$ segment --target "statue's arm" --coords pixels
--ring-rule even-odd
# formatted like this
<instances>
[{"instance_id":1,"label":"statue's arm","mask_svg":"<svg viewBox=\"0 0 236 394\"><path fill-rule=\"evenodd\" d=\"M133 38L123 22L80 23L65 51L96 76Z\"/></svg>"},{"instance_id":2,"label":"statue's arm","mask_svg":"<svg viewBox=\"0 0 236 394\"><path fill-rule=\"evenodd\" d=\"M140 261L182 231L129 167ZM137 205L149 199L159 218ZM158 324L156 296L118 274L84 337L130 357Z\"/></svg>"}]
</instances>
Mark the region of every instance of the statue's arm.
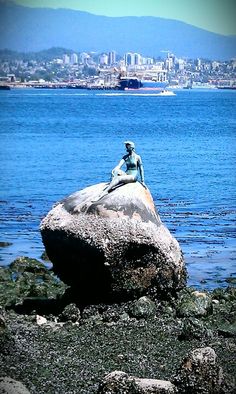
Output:
<instances>
[{"instance_id":1,"label":"statue's arm","mask_svg":"<svg viewBox=\"0 0 236 394\"><path fill-rule=\"evenodd\" d=\"M116 175L114 174L122 167L125 162L125 161L122 157L122 159L118 164L112 171L112 175Z\"/></svg>"},{"instance_id":2,"label":"statue's arm","mask_svg":"<svg viewBox=\"0 0 236 394\"><path fill-rule=\"evenodd\" d=\"M141 181L141 182L145 188L146 186L145 187L144 174L144 170L141 158L139 155L138 159L138 163L137 161L139 170Z\"/></svg>"}]
</instances>

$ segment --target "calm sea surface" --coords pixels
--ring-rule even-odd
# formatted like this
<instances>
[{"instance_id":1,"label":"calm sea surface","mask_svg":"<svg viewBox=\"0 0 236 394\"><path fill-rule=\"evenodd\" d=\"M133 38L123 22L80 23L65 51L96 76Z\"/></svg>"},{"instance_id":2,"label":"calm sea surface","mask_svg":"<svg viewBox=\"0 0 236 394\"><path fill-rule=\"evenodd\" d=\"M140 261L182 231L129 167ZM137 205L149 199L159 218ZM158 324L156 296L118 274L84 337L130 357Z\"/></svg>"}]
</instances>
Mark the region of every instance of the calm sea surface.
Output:
<instances>
[{"instance_id":1,"label":"calm sea surface","mask_svg":"<svg viewBox=\"0 0 236 394\"><path fill-rule=\"evenodd\" d=\"M0 124L1 146L0 154L1 174L1 208L0 241L11 242L11 246L0 248L1 257L0 264L7 265L17 256L23 255L40 258L43 250L38 224L55 202L70 194L91 184L109 180L111 170L124 154L123 141L129 139L136 142L136 151L143 157L146 182L152 194L162 220L179 242L184 253L189 275L189 284L199 288L211 289L220 286L226 286L228 278L236 277L235 205L236 143L236 91L204 90L177 91L175 97L159 97L154 94L139 94L95 91L61 90L16 89L9 91L0 91Z\"/></svg>"}]
</instances>

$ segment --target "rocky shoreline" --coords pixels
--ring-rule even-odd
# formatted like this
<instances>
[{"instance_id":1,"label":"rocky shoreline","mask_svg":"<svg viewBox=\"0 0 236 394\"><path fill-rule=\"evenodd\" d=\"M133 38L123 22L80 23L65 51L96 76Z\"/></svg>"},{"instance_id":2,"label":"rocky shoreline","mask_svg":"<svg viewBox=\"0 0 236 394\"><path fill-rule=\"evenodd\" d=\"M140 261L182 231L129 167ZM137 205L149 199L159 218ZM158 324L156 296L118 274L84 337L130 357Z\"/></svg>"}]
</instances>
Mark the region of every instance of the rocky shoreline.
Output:
<instances>
[{"instance_id":1,"label":"rocky shoreline","mask_svg":"<svg viewBox=\"0 0 236 394\"><path fill-rule=\"evenodd\" d=\"M0 267L0 391L6 377L16 380L24 385L26 393L119 393L235 393L236 363L235 359L236 313L235 307L236 289L232 287L225 289L216 289L211 292L199 292L191 288L185 288L179 292L177 296L161 300L146 296L120 303L103 303L90 305L80 304L74 299L71 290L39 261L23 257L16 260L8 267ZM23 393L23 389L18 387L14 392ZM159 381L168 382L158 388Z\"/></svg>"}]
</instances>

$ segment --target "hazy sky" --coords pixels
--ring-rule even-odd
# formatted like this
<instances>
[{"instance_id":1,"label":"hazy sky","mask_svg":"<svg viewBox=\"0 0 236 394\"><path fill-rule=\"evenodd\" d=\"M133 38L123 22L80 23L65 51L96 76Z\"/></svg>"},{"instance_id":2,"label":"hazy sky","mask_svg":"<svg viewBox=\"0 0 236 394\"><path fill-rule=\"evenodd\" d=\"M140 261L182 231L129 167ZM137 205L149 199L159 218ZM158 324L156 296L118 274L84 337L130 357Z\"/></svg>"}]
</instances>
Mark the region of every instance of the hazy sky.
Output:
<instances>
[{"instance_id":1,"label":"hazy sky","mask_svg":"<svg viewBox=\"0 0 236 394\"><path fill-rule=\"evenodd\" d=\"M94 14L112 16L157 16L179 20L205 29L214 32L227 35L236 35L236 0L14 0L15 3L35 7L68 8L89 12Z\"/></svg>"}]
</instances>

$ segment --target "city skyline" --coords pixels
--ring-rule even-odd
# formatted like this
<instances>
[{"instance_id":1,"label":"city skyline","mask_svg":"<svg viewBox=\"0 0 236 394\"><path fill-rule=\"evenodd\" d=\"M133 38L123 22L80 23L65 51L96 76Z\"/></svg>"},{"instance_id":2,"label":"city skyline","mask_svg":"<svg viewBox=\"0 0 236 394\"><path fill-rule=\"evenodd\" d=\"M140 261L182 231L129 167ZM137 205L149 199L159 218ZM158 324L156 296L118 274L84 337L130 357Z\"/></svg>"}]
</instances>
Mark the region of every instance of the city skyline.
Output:
<instances>
[{"instance_id":1,"label":"city skyline","mask_svg":"<svg viewBox=\"0 0 236 394\"><path fill-rule=\"evenodd\" d=\"M113 1L103 0L41 0L14 0L16 4L32 7L61 8L71 9L83 11L98 15L102 15L114 17L125 16L153 16L178 20L218 34L229 35L236 35L235 17L236 13L236 4L234 0L226 0L223 2L220 0L183 0L179 1L173 0L167 0L164 2L161 0L146 0L145 2L141 0L129 0L128 2L124 0L120 0L119 3Z\"/></svg>"}]
</instances>

